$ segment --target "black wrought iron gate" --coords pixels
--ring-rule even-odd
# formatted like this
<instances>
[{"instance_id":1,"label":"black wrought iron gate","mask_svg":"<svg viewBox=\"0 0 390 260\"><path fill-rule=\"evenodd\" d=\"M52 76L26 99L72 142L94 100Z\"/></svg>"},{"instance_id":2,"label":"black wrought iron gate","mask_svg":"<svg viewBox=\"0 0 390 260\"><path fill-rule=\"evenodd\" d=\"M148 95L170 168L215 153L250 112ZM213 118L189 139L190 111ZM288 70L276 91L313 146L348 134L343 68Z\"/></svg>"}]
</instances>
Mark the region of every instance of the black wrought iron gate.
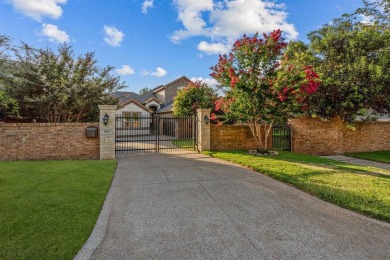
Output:
<instances>
[{"instance_id":1,"label":"black wrought iron gate","mask_svg":"<svg viewBox=\"0 0 390 260\"><path fill-rule=\"evenodd\" d=\"M274 125L272 129L272 148L282 150L291 151L291 127L288 125Z\"/></svg>"},{"instance_id":2,"label":"black wrought iron gate","mask_svg":"<svg viewBox=\"0 0 390 260\"><path fill-rule=\"evenodd\" d=\"M116 136L115 141L115 148L116 154L141 153L157 153L184 150L196 150L196 133L196 117L180 117L157 115L148 116L130 116L132 117L117 116L115 123L115 132Z\"/></svg>"}]
</instances>

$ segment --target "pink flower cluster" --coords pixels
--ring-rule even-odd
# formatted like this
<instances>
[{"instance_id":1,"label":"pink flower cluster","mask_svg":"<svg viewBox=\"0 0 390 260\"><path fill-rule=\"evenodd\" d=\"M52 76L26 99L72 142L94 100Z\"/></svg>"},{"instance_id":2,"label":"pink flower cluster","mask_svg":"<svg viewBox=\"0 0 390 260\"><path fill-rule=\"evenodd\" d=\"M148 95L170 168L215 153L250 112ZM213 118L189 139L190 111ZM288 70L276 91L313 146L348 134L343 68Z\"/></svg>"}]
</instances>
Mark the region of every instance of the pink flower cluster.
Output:
<instances>
[{"instance_id":1,"label":"pink flower cluster","mask_svg":"<svg viewBox=\"0 0 390 260\"><path fill-rule=\"evenodd\" d=\"M301 87L300 91L301 93L312 94L316 91L321 83L318 79L319 79L319 77L315 71L313 70L312 66L307 66L304 71L305 75L306 82L305 82L300 85Z\"/></svg>"}]
</instances>

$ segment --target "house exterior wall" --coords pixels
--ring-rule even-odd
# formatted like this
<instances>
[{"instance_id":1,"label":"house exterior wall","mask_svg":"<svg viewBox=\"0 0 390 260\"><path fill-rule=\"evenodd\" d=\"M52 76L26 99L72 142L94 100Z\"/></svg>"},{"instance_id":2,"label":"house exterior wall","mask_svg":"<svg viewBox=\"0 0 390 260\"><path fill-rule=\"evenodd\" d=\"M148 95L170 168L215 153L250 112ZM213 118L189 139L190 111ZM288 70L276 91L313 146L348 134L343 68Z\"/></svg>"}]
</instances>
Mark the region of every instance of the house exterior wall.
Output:
<instances>
[{"instance_id":1,"label":"house exterior wall","mask_svg":"<svg viewBox=\"0 0 390 260\"><path fill-rule=\"evenodd\" d=\"M248 125L210 125L210 145L211 150L223 150L246 149L254 149L258 148L257 144ZM268 147L271 148L272 146L272 133L270 133L268 140Z\"/></svg>"},{"instance_id":2,"label":"house exterior wall","mask_svg":"<svg viewBox=\"0 0 390 260\"><path fill-rule=\"evenodd\" d=\"M165 104L168 104L172 102L174 98L177 94L178 90L179 87L183 87L188 85L189 82L184 78L181 79L171 84L166 86L165 93Z\"/></svg>"},{"instance_id":3,"label":"house exterior wall","mask_svg":"<svg viewBox=\"0 0 390 260\"><path fill-rule=\"evenodd\" d=\"M116 115L119 116L123 116L123 112L132 112L141 113L141 116L149 116L150 114L150 112L143 109L139 106L133 103L130 103L125 106L121 108L116 110Z\"/></svg>"},{"instance_id":4,"label":"house exterior wall","mask_svg":"<svg viewBox=\"0 0 390 260\"><path fill-rule=\"evenodd\" d=\"M0 161L27 160L51 160L56 159L60 160L77 159L99 159L99 138L86 138L86 128L89 126L99 126L98 122L92 123L4 123L0 124Z\"/></svg>"},{"instance_id":5,"label":"house exterior wall","mask_svg":"<svg viewBox=\"0 0 390 260\"><path fill-rule=\"evenodd\" d=\"M141 119L131 118L128 119L124 118L116 118L117 136L142 135L146 135L150 134L150 130L151 116L150 112L143 109L139 106L133 103L129 103L129 104L122 108L116 110L116 116L123 117L123 112L141 113Z\"/></svg>"},{"instance_id":6,"label":"house exterior wall","mask_svg":"<svg viewBox=\"0 0 390 260\"><path fill-rule=\"evenodd\" d=\"M165 89L163 89L155 93L156 96L158 100L159 100L163 103L165 103Z\"/></svg>"},{"instance_id":7,"label":"house exterior wall","mask_svg":"<svg viewBox=\"0 0 390 260\"><path fill-rule=\"evenodd\" d=\"M355 130L350 129L339 119L334 119L329 122L324 122L318 119L308 118L289 119L292 130L292 151L302 153L321 155L328 155L341 154L349 152L364 152L386 150L390 150L390 122L356 122L354 126Z\"/></svg>"}]
</instances>

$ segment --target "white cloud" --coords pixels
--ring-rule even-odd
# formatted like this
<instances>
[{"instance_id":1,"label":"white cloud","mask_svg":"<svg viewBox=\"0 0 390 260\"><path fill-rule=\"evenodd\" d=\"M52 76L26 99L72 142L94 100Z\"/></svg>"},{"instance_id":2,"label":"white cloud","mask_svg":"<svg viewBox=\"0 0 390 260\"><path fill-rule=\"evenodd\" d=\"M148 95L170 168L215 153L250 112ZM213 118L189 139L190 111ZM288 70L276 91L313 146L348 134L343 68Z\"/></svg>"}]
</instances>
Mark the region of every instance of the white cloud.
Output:
<instances>
[{"instance_id":1,"label":"white cloud","mask_svg":"<svg viewBox=\"0 0 390 260\"><path fill-rule=\"evenodd\" d=\"M205 52L205 53L210 55L215 54L220 54L225 53L229 51L229 46L225 45L227 44L219 43L208 43L204 41L201 41L198 45L197 47L199 51Z\"/></svg>"},{"instance_id":2,"label":"white cloud","mask_svg":"<svg viewBox=\"0 0 390 260\"><path fill-rule=\"evenodd\" d=\"M361 20L360 22L364 24L372 24L373 22L372 23L372 18L371 16L361 15L360 14Z\"/></svg>"},{"instance_id":3,"label":"white cloud","mask_svg":"<svg viewBox=\"0 0 390 260\"><path fill-rule=\"evenodd\" d=\"M166 75L167 73L167 71L161 67L157 67L155 71L154 72L150 72L143 70L141 73L141 74L147 76L145 75L150 75L156 77L162 77Z\"/></svg>"},{"instance_id":4,"label":"white cloud","mask_svg":"<svg viewBox=\"0 0 390 260\"><path fill-rule=\"evenodd\" d=\"M202 18L202 13L208 11L212 11L213 7L213 0L199 0L195 1L191 0L173 0L174 4L178 11L178 18L183 24L186 30L181 30L175 31L171 38L173 42L178 42L186 38L197 35L202 35L207 34L206 25L207 25L206 21Z\"/></svg>"},{"instance_id":5,"label":"white cloud","mask_svg":"<svg viewBox=\"0 0 390 260\"><path fill-rule=\"evenodd\" d=\"M157 77L162 77L166 75L167 73L167 71L161 67L157 67L156 70L157 71L152 72L151 75Z\"/></svg>"},{"instance_id":6,"label":"white cloud","mask_svg":"<svg viewBox=\"0 0 390 260\"><path fill-rule=\"evenodd\" d=\"M145 0L142 5L142 13L147 14L148 10L148 9L152 8L154 3L153 2L155 1L151 0Z\"/></svg>"},{"instance_id":7,"label":"white cloud","mask_svg":"<svg viewBox=\"0 0 390 260\"><path fill-rule=\"evenodd\" d=\"M286 7L282 4L277 4L273 2L264 0L227 0L223 1L211 0L201 0L197 1L187 0L173 0L178 12L178 19L182 22L184 29L175 31L171 36L172 42L179 42L187 38L194 36L202 36L209 38L209 42L203 41L198 44L198 49L208 54L213 54L220 53L227 50L235 40L245 34L251 35L257 32L261 33L268 33L277 29L281 29L288 40L295 39L299 36L293 24L287 23L287 13L282 10Z\"/></svg>"},{"instance_id":8,"label":"white cloud","mask_svg":"<svg viewBox=\"0 0 390 260\"><path fill-rule=\"evenodd\" d=\"M131 75L135 73L134 69L128 65L122 65L122 67L121 68L116 70L117 73L121 75Z\"/></svg>"},{"instance_id":9,"label":"white cloud","mask_svg":"<svg viewBox=\"0 0 390 260\"><path fill-rule=\"evenodd\" d=\"M189 79L194 82L197 81L201 81L205 83L210 87L215 88L218 84L218 83L215 79L211 78L196 77L193 77Z\"/></svg>"},{"instance_id":10,"label":"white cloud","mask_svg":"<svg viewBox=\"0 0 390 260\"><path fill-rule=\"evenodd\" d=\"M70 40L69 36L66 32L59 29L56 25L48 24L42 24L42 28L41 33L43 36L47 37L49 41L53 42L62 43L68 43Z\"/></svg>"},{"instance_id":11,"label":"white cloud","mask_svg":"<svg viewBox=\"0 0 390 260\"><path fill-rule=\"evenodd\" d=\"M245 33L251 34L256 32L263 33L267 33L277 29L280 29L286 33L287 38L293 39L297 38L298 34L293 25L286 22L287 13L283 11L284 5L278 5L274 3L257 0L236 0L227 2L225 8L218 9L213 12L210 19L213 24L212 31L213 36L232 37L242 36Z\"/></svg>"},{"instance_id":12,"label":"white cloud","mask_svg":"<svg viewBox=\"0 0 390 260\"><path fill-rule=\"evenodd\" d=\"M67 0L8 0L12 5L14 9L23 14L37 21L41 21L42 17L49 17L53 19L57 19L61 17L63 12L61 5L66 4Z\"/></svg>"},{"instance_id":13,"label":"white cloud","mask_svg":"<svg viewBox=\"0 0 390 260\"><path fill-rule=\"evenodd\" d=\"M109 26L105 25L104 27L104 31L105 35L104 40L107 44L114 47L118 47L121 46L121 43L124 37L125 36L123 32L114 27Z\"/></svg>"}]
</instances>

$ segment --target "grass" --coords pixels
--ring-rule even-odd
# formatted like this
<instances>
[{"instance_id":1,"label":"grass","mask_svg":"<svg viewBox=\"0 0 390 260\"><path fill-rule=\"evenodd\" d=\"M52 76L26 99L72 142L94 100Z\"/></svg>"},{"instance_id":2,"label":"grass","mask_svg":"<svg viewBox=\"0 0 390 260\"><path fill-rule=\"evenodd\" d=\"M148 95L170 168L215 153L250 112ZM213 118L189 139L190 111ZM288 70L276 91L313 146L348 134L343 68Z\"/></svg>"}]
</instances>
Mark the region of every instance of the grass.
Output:
<instances>
[{"instance_id":1,"label":"grass","mask_svg":"<svg viewBox=\"0 0 390 260\"><path fill-rule=\"evenodd\" d=\"M250 155L245 151L211 151L204 153L211 156L236 163L253 169L266 175L294 186L327 201L348 209L385 221L390 222L390 171L380 169L371 167L354 165L315 156L299 154L281 151L279 156L262 156Z\"/></svg>"},{"instance_id":2,"label":"grass","mask_svg":"<svg viewBox=\"0 0 390 260\"><path fill-rule=\"evenodd\" d=\"M94 226L110 184L116 167L116 161L18 161L16 162L0 162L0 259L72 259L87 240Z\"/></svg>"},{"instance_id":3,"label":"grass","mask_svg":"<svg viewBox=\"0 0 390 260\"><path fill-rule=\"evenodd\" d=\"M357 158L362 159L370 160L380 162L386 163L390 163L390 151L377 151L375 152L367 152L355 153L351 153L345 154L348 156Z\"/></svg>"},{"instance_id":4,"label":"grass","mask_svg":"<svg viewBox=\"0 0 390 260\"><path fill-rule=\"evenodd\" d=\"M177 147L180 148L186 148L186 149L190 148L194 148L195 144L193 139L180 139L178 140L172 140L172 144Z\"/></svg>"}]
</instances>

